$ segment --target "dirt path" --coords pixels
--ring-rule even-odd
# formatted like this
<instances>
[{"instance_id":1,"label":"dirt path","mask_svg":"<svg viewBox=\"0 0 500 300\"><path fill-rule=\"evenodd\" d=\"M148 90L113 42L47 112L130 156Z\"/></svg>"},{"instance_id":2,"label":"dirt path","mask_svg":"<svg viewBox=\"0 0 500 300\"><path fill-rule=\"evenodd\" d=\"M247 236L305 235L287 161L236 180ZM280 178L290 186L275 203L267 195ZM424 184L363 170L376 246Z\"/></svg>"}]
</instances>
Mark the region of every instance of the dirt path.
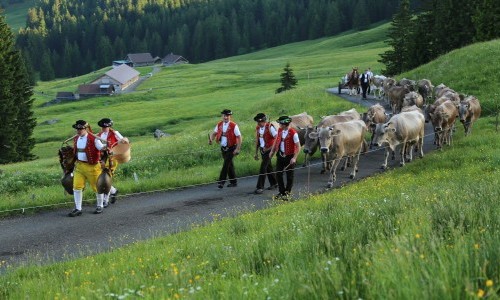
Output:
<instances>
[{"instance_id":1,"label":"dirt path","mask_svg":"<svg viewBox=\"0 0 500 300\"><path fill-rule=\"evenodd\" d=\"M24 263L47 263L105 251L138 241L174 233L188 229L194 224L201 224L212 221L215 217L232 215L246 211L253 211L265 208L270 204L273 195L277 191L266 191L261 195L253 194L257 177L241 178L236 188L226 188L219 190L215 184L159 193L154 193L121 197L100 215L92 215L93 207L84 207L82 216L74 218L67 217L68 208L42 212L31 216L22 216L0 219L0 263L0 273ZM327 175L320 175L319 159L315 158L311 167L297 169L294 190L296 199L311 193L326 192ZM372 175L381 172L380 166L383 159L383 151L379 150L361 156L358 175L355 180L349 180L349 171L337 171L337 180L334 187L339 187ZM431 137L425 138L424 153L434 150ZM398 161L389 161L389 168L398 167ZM373 100L361 102L367 106L371 105ZM431 128L426 125L426 133L431 132ZM238 167L238 157L234 164ZM351 101L360 102L357 98ZM338 93L333 89L334 94Z\"/></svg>"}]
</instances>

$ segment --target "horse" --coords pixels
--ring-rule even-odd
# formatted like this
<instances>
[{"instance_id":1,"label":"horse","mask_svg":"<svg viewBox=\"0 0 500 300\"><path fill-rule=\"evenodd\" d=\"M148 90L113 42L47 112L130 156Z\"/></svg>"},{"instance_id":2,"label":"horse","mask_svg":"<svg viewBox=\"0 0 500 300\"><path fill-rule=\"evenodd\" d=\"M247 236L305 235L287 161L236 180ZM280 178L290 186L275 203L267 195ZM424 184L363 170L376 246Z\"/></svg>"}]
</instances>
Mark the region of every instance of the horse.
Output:
<instances>
[{"instance_id":1,"label":"horse","mask_svg":"<svg viewBox=\"0 0 500 300\"><path fill-rule=\"evenodd\" d=\"M348 79L347 83L349 90L349 94L350 96L357 95L359 92L359 85L360 87L359 78L360 76L357 68L353 68L352 73L351 71L348 75Z\"/></svg>"}]
</instances>

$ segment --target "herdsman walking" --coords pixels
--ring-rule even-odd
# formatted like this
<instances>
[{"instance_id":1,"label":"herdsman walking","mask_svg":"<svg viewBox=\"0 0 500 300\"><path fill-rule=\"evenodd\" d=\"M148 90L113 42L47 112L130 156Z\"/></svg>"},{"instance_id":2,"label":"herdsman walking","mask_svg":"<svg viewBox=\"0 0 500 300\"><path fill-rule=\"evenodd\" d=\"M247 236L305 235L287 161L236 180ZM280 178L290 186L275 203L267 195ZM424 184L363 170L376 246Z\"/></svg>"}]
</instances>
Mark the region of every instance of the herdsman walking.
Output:
<instances>
[{"instance_id":1,"label":"herdsman walking","mask_svg":"<svg viewBox=\"0 0 500 300\"><path fill-rule=\"evenodd\" d=\"M112 148L116 146L119 142L123 140L123 136L116 130L112 129L113 121L109 118L103 118L98 122L98 126L101 127L101 131L97 135L102 139L107 141L107 147L108 151L112 151ZM107 207L109 202L108 200L109 198L111 203L115 203L118 191L114 186L111 186L110 192L104 195L103 203L103 207ZM110 168L111 173L112 177L119 163L111 155L104 166Z\"/></svg>"},{"instance_id":2,"label":"herdsman walking","mask_svg":"<svg viewBox=\"0 0 500 300\"><path fill-rule=\"evenodd\" d=\"M287 200L292 190L294 178L294 169L300 150L300 142L298 134L295 129L290 127L291 119L289 116L282 116L276 121L280 124L280 128L278 131L277 138L272 151L269 153L271 158L276 152L277 156L277 163L276 172L279 192L275 197L279 199ZM283 173L286 173L286 177L287 181L285 186L283 177Z\"/></svg>"},{"instance_id":3,"label":"herdsman walking","mask_svg":"<svg viewBox=\"0 0 500 300\"><path fill-rule=\"evenodd\" d=\"M233 160L234 156L238 155L241 149L242 137L238 126L235 122L231 121L232 111L228 109L224 109L221 113L222 120L217 124L214 130L209 137L209 145L213 144L213 140L220 144L223 161L223 165L219 175L218 188L223 189L226 179L229 178L229 182L228 187L237 187L237 181Z\"/></svg>"},{"instance_id":4,"label":"herdsman walking","mask_svg":"<svg viewBox=\"0 0 500 300\"><path fill-rule=\"evenodd\" d=\"M82 212L83 189L87 180L92 189L96 194L97 201L96 214L102 213L103 209L103 194L98 194L96 185L98 177L101 173L100 156L100 150L103 150L105 147L101 141L92 134L92 130L87 122L83 120L78 120L72 127L77 130L77 135L74 137L73 142L76 160L74 172L73 185L73 192L75 204L75 209L68 214L71 217L81 216Z\"/></svg>"},{"instance_id":5,"label":"herdsman walking","mask_svg":"<svg viewBox=\"0 0 500 300\"><path fill-rule=\"evenodd\" d=\"M276 175L273 171L271 156L269 155L271 151L278 133L276 128L271 123L267 122L267 116L263 113L259 113L253 118L257 122L256 133L256 139L255 160L259 160L259 151L261 158L261 162L257 184L255 192L257 194L262 194L264 190L265 180L267 175L270 185L267 190L275 189L277 185Z\"/></svg>"}]
</instances>

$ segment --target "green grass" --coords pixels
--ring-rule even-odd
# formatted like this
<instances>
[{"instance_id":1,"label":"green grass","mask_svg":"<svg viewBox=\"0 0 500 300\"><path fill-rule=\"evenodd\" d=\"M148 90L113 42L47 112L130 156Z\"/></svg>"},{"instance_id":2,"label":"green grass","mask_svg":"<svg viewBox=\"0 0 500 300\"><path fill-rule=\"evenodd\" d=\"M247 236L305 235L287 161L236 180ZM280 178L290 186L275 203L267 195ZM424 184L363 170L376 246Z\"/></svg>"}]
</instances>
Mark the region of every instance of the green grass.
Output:
<instances>
[{"instance_id":1,"label":"green grass","mask_svg":"<svg viewBox=\"0 0 500 300\"><path fill-rule=\"evenodd\" d=\"M474 127L472 135L464 138L463 129L458 126L453 147L430 153L403 168L398 168L322 195L312 196L293 203L272 203L270 208L225 219L181 233L121 248L107 253L44 266L30 266L14 269L0 277L0 298L91 299L137 297L152 299L164 298L213 299L332 299L451 299L500 298L500 225L498 196L500 192L500 142L493 117L482 117ZM251 159L252 116L261 109L275 117L283 113L299 113L306 110L315 117L352 107L336 97L325 94L324 88L336 86L339 77L352 66L380 68L375 62L384 49L381 40L386 27L379 27L363 33L305 42L205 64L166 68L145 82L138 93L36 109L40 121L59 118L59 123L37 127L37 154L42 158L33 162L2 166L2 209L30 204L71 202L71 198L64 198L56 181L60 173L55 154L62 140L73 134L70 126L78 117L94 122L104 116L113 117L120 132L131 137L133 161L120 167L117 185L126 192L142 191L215 179L220 160L216 148L206 146L206 136L219 118L218 112L225 107L232 108L244 134L244 153L238 162L239 175L255 172L257 165ZM498 99L498 86L483 83L484 78L494 78L497 72L494 68L500 49L498 40L454 51L429 64L401 76L428 78L437 84L441 81L460 92L476 94L489 114ZM299 80L299 88L278 96L272 93L278 86L278 76L286 62L290 62ZM155 127L175 135L156 142L150 135ZM50 87L60 84L68 90L74 83L41 83L36 89L56 93ZM173 154L187 150L196 154L181 158ZM133 172L139 174L139 183L131 184ZM43 103L47 97L38 97L37 104ZM482 59L475 60L474 55L483 55ZM74 78L75 84L84 79Z\"/></svg>"},{"instance_id":2,"label":"green grass","mask_svg":"<svg viewBox=\"0 0 500 300\"><path fill-rule=\"evenodd\" d=\"M11 4L5 8L4 14L6 18L6 22L12 29L15 34L19 29L26 26L26 21L28 9L35 5L35 1L31 0L28 0L21 3Z\"/></svg>"},{"instance_id":3,"label":"green grass","mask_svg":"<svg viewBox=\"0 0 500 300\"><path fill-rule=\"evenodd\" d=\"M499 299L500 279L500 223L499 217L500 169L499 140L491 119L483 117L472 135L466 138L459 132L453 146L407 165L334 191L292 203L275 203L268 209L229 218L185 232L129 246L107 253L41 267L34 266L13 270L0 278L0 298L13 299L40 297L46 299L114 298L138 295L147 299L169 298L206 299L329 299L333 298L366 299L475 299L480 292L492 299Z\"/></svg>"}]
</instances>

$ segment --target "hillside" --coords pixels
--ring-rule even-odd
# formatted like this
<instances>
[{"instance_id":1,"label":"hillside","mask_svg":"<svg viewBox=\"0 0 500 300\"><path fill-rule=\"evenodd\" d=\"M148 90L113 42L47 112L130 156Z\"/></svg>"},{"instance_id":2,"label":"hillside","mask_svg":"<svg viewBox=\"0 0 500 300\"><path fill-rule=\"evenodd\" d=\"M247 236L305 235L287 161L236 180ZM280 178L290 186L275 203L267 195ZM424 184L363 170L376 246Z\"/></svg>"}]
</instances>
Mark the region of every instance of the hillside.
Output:
<instances>
[{"instance_id":1,"label":"hillside","mask_svg":"<svg viewBox=\"0 0 500 300\"><path fill-rule=\"evenodd\" d=\"M28 9L35 5L35 0L26 0L18 3L10 4L4 9L4 13L6 18L7 23L12 29L14 33L17 33L21 27L26 27L26 20Z\"/></svg>"},{"instance_id":2,"label":"hillside","mask_svg":"<svg viewBox=\"0 0 500 300\"><path fill-rule=\"evenodd\" d=\"M487 116L498 99L498 87L483 83L484 78L495 78L497 72L494 68L500 49L498 40L474 45L452 52L425 66L401 76L413 78L426 77L437 83L441 81L460 92L476 92L487 113L474 126L472 136L464 137L462 126L457 126L453 146L447 146L405 166L321 195L314 195L292 203L273 203L269 209L225 219L185 232L133 245L102 254L45 266L28 266L0 276L0 299L15 299L39 297L50 299L112 298L227 299L498 299L500 287L500 225L498 196L500 192L500 142L493 117ZM254 123L250 118L258 111L264 110L274 117L282 113L309 111L316 117L327 111L335 111L351 106L338 98L324 93L324 88L336 85L339 76L353 65L379 67L375 62L378 42L364 44L378 29L340 38L360 42L344 48L332 38L295 44L266 52L203 64L163 70L149 79L137 94L37 109L39 115L48 118L61 114L65 119L55 124L63 133L39 131L39 135L49 141L40 145L46 150L45 168L49 166L50 148L59 145L50 134L63 137L77 114L97 120L103 113L93 111L98 103L108 115L115 110L122 118L115 118L120 130L133 132L134 157L148 161L121 166L128 172L132 170L153 178L178 175L170 164L176 162L166 154L204 149L206 134L217 120L220 108L231 107L246 136L250 136ZM298 89L280 95L273 94L279 72L288 60L300 78ZM202 164L203 170L190 176L200 176L217 168L210 155L198 155L191 160L180 162L188 174L192 165ZM156 120L175 136L158 142L139 134ZM27 164L18 164L6 170L7 178L15 173L27 173ZM135 184L124 180L119 182L124 188ZM303 55L306 47L315 55ZM72 86L73 82L54 82ZM180 176L179 180L187 182L188 178ZM486 53L480 60L473 57ZM155 154L165 155L156 160Z\"/></svg>"}]
</instances>

